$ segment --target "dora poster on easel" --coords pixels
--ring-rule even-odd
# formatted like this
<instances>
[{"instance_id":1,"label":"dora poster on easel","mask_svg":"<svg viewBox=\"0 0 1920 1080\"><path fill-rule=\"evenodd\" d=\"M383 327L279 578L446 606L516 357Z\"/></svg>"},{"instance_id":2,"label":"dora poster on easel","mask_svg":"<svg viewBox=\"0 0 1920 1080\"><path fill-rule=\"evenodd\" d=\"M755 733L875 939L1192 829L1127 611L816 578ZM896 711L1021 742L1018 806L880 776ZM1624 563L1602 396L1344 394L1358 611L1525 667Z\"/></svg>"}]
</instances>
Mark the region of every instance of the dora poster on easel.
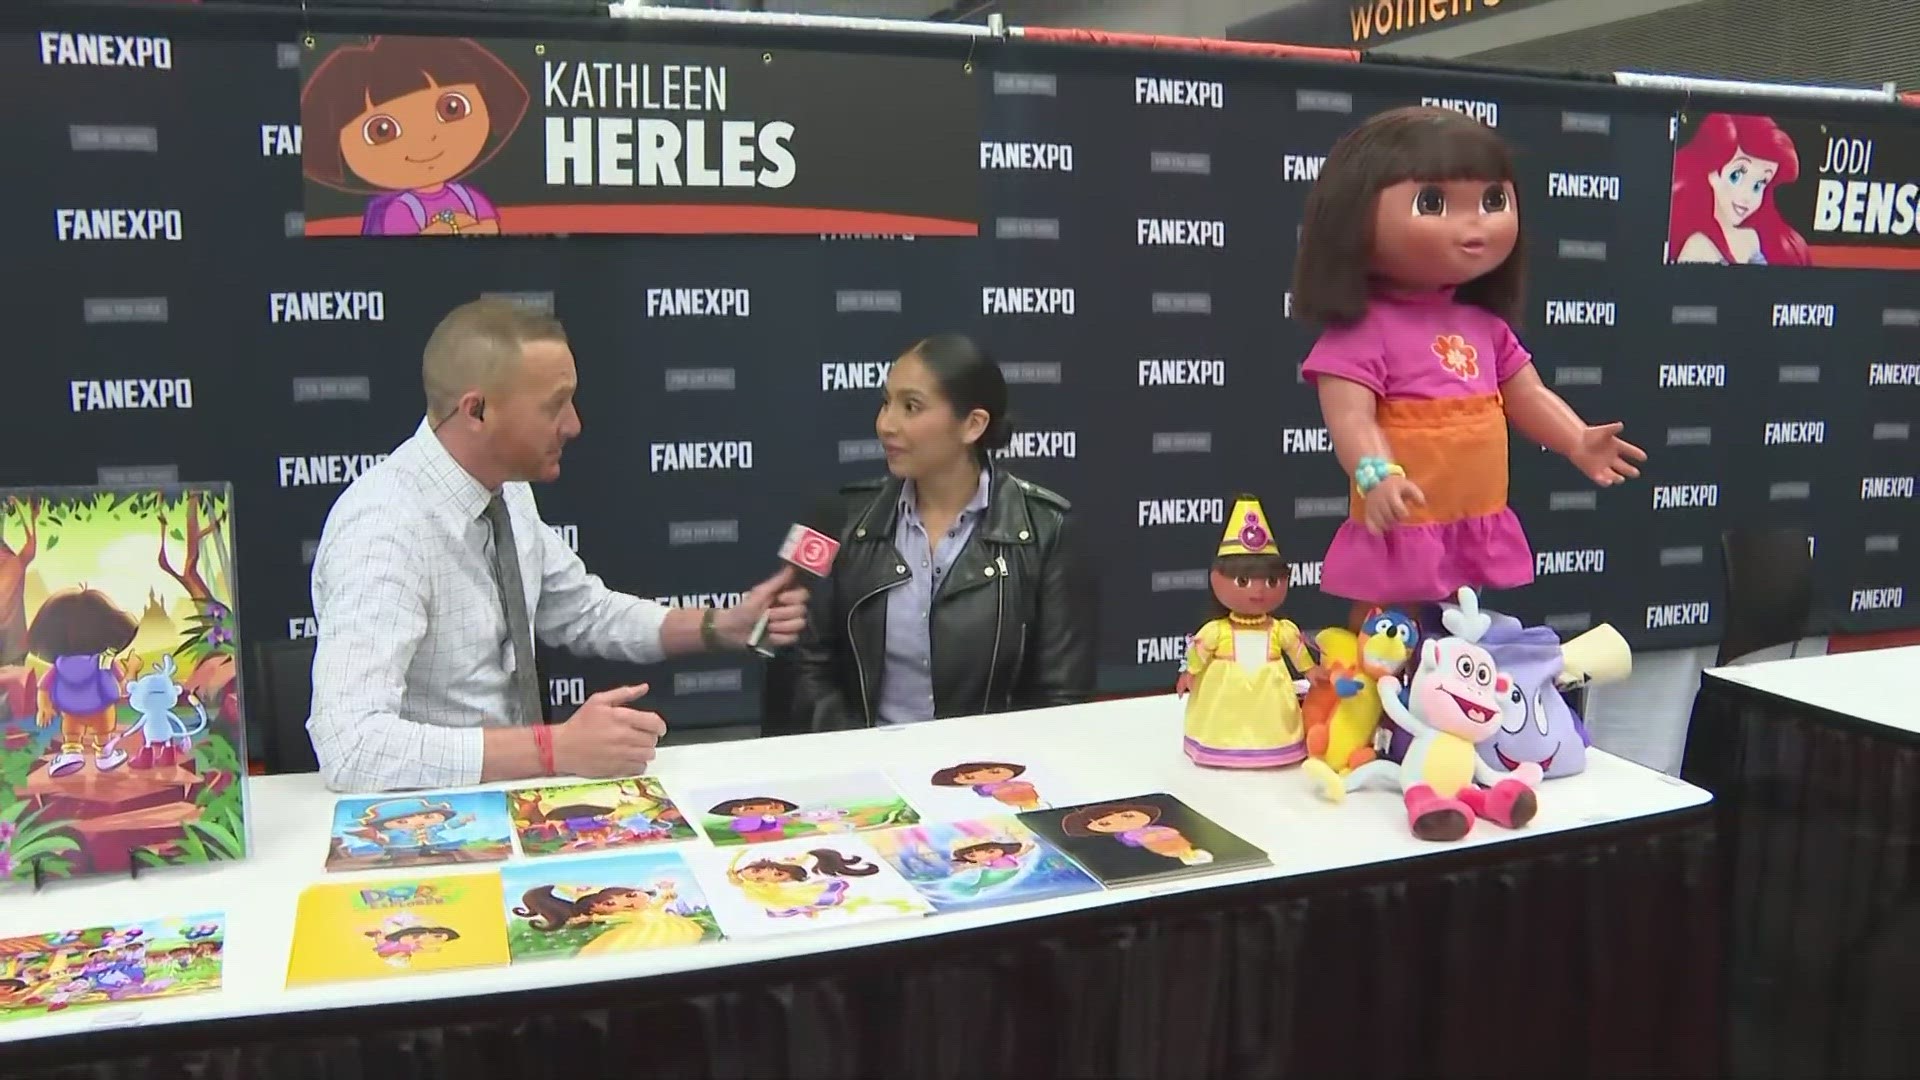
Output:
<instances>
[{"instance_id":1,"label":"dora poster on easel","mask_svg":"<svg viewBox=\"0 0 1920 1080\"><path fill-rule=\"evenodd\" d=\"M240 858L248 852L244 800L245 716L237 670L239 650L231 488L222 486L0 489L0 885Z\"/></svg>"}]
</instances>

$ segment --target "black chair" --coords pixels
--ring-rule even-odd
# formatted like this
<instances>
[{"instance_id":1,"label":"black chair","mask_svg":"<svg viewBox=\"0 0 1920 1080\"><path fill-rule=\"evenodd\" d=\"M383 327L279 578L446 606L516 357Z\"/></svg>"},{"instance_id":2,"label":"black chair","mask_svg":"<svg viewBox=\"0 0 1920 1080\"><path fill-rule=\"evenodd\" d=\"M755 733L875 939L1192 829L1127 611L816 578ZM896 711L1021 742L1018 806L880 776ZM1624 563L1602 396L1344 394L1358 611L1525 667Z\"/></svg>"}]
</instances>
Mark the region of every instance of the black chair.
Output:
<instances>
[{"instance_id":1,"label":"black chair","mask_svg":"<svg viewBox=\"0 0 1920 1080\"><path fill-rule=\"evenodd\" d=\"M1722 557L1725 593L1724 629L1716 663L1722 667L1760 650L1796 642L1806 634L1812 606L1814 560L1809 532L1802 528L1770 527L1727 530L1722 536Z\"/></svg>"},{"instance_id":2,"label":"black chair","mask_svg":"<svg viewBox=\"0 0 1920 1080\"><path fill-rule=\"evenodd\" d=\"M291 640L262 642L256 645L256 657L265 708L263 761L270 774L313 772L318 771L318 762L306 727L311 705L311 675L317 640L312 638L296 638Z\"/></svg>"}]
</instances>

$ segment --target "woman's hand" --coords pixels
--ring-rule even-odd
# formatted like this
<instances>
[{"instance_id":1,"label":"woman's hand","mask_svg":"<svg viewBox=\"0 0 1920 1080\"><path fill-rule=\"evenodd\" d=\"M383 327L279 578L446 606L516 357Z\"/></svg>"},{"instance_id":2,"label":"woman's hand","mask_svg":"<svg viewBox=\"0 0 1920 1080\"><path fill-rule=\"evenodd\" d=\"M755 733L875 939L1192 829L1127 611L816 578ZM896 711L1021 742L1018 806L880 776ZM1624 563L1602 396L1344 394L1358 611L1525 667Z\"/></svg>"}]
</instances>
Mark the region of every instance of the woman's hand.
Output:
<instances>
[{"instance_id":1,"label":"woman's hand","mask_svg":"<svg viewBox=\"0 0 1920 1080\"><path fill-rule=\"evenodd\" d=\"M1619 438L1618 433L1624 428L1621 422L1587 426L1579 436L1577 444L1567 457L1579 470L1599 486L1609 487L1640 475L1634 463L1648 460L1644 450Z\"/></svg>"},{"instance_id":2,"label":"woman's hand","mask_svg":"<svg viewBox=\"0 0 1920 1080\"><path fill-rule=\"evenodd\" d=\"M1418 486L1404 476L1393 475L1387 477L1370 489L1364 498L1363 515L1367 527L1376 534L1383 534L1405 521L1416 507L1425 507L1424 494Z\"/></svg>"}]
</instances>

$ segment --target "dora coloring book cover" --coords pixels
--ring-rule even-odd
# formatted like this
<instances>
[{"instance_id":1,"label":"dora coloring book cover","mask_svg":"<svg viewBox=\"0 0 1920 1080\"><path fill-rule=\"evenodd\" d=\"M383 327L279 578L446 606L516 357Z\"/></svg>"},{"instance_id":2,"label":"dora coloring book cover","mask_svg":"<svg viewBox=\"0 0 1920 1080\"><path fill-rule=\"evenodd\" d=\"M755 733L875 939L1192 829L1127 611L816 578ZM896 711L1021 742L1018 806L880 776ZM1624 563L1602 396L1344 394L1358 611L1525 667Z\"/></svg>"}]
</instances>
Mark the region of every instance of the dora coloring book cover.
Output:
<instances>
[{"instance_id":1,"label":"dora coloring book cover","mask_svg":"<svg viewBox=\"0 0 1920 1080\"><path fill-rule=\"evenodd\" d=\"M423 878L313 885L300 893L286 986L293 986L507 964L509 957L500 875L491 872Z\"/></svg>"},{"instance_id":2,"label":"dora coloring book cover","mask_svg":"<svg viewBox=\"0 0 1920 1080\"><path fill-rule=\"evenodd\" d=\"M617 780L519 789L508 792L509 809L522 853L529 856L586 852L691 839L697 835L655 777L632 777Z\"/></svg>"},{"instance_id":3,"label":"dora coloring book cover","mask_svg":"<svg viewBox=\"0 0 1920 1080\"><path fill-rule=\"evenodd\" d=\"M459 863L503 861L512 854L506 795L499 791L470 791L344 799L337 801L326 867L330 871Z\"/></svg>"},{"instance_id":4,"label":"dora coloring book cover","mask_svg":"<svg viewBox=\"0 0 1920 1080\"><path fill-rule=\"evenodd\" d=\"M699 815L701 829L715 846L777 842L786 839L833 835L919 823L920 815L880 771L844 775L751 780L711 786L685 793L690 812Z\"/></svg>"},{"instance_id":5,"label":"dora coloring book cover","mask_svg":"<svg viewBox=\"0 0 1920 1080\"><path fill-rule=\"evenodd\" d=\"M56 931L0 940L0 1021L46 1015L72 1009L146 999L182 996L219 989L222 984L224 918L219 912L182 917L154 919L132 924Z\"/></svg>"},{"instance_id":6,"label":"dora coloring book cover","mask_svg":"<svg viewBox=\"0 0 1920 1080\"><path fill-rule=\"evenodd\" d=\"M138 488L77 487L0 490L0 884L126 872L131 868L242 858L248 847L244 800L245 718L237 667L239 655L231 488L223 485Z\"/></svg>"},{"instance_id":7,"label":"dora coloring book cover","mask_svg":"<svg viewBox=\"0 0 1920 1080\"><path fill-rule=\"evenodd\" d=\"M1167 793L1154 793L1021 814L1020 821L1061 849L1109 888L1270 865L1269 854Z\"/></svg>"},{"instance_id":8,"label":"dora coloring book cover","mask_svg":"<svg viewBox=\"0 0 1920 1080\"><path fill-rule=\"evenodd\" d=\"M584 858L513 864L503 868L502 876L510 949L514 962L551 957L594 956L623 952L688 946L721 939L723 935L706 897L684 859L674 851L639 851Z\"/></svg>"}]
</instances>

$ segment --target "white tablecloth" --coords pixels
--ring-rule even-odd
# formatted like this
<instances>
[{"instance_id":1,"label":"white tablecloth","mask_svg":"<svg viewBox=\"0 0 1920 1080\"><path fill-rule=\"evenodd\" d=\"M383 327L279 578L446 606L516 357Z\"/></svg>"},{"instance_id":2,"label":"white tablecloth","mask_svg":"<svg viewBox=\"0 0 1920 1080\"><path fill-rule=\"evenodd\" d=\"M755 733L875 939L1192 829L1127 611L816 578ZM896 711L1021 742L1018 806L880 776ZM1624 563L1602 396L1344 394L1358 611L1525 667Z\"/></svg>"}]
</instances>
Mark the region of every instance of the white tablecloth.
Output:
<instances>
[{"instance_id":1,"label":"white tablecloth","mask_svg":"<svg viewBox=\"0 0 1920 1080\"><path fill-rule=\"evenodd\" d=\"M1920 733L1920 707L1916 707L1913 688L1920 671L1920 646L1903 647L1788 659L1710 669L1707 675L1775 695L1793 702L1910 733Z\"/></svg>"},{"instance_id":2,"label":"white tablecloth","mask_svg":"<svg viewBox=\"0 0 1920 1080\"><path fill-rule=\"evenodd\" d=\"M254 779L250 787L251 858L210 867L144 871L135 882L120 878L51 884L39 893L0 892L0 937L211 911L226 912L224 989L175 999L80 1009L0 1023L0 1042L106 1029L482 995L741 964L909 939L1129 902L1144 897L1388 862L1661 814L1707 803L1708 792L1601 752L1590 753L1588 772L1543 785L1539 816L1518 833L1482 822L1458 845L1414 840L1396 792L1359 792L1339 806L1321 802L1300 769L1233 773L1194 767L1180 751L1182 704L1172 695L908 726L664 749L654 768L670 794L713 781L831 773L884 765L904 753L938 752L982 760L1041 756L1108 779L1118 793L1168 792L1270 852L1273 868L1127 888L989 910L856 925L819 932L600 958L561 960L287 990L283 986L298 892L312 882L407 876L404 869L328 875L323 868L334 798L313 774Z\"/></svg>"}]
</instances>

